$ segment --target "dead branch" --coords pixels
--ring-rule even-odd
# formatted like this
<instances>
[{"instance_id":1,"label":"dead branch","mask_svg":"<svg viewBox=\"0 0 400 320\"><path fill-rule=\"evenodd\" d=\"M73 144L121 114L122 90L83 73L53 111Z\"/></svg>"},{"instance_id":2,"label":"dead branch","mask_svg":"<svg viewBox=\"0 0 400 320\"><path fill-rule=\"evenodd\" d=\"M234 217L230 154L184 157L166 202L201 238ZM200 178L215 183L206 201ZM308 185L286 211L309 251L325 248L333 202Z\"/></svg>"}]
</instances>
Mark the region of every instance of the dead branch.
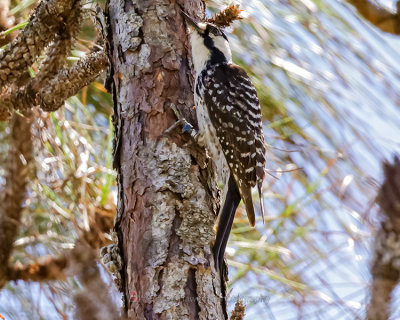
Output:
<instances>
[{"instance_id":1,"label":"dead branch","mask_svg":"<svg viewBox=\"0 0 400 320\"><path fill-rule=\"evenodd\" d=\"M32 81L32 89L37 92L39 88L47 85L46 80L50 79L58 73L58 71L64 67L66 59L72 48L72 44L79 33L82 20L82 5L76 5L71 11L69 16L66 19L65 24L61 25L59 30L51 44L47 47L46 58L41 63L38 73Z\"/></svg>"},{"instance_id":2,"label":"dead branch","mask_svg":"<svg viewBox=\"0 0 400 320\"><path fill-rule=\"evenodd\" d=\"M82 231L79 239L76 243L74 249L67 251L58 257L45 257L34 263L22 266L7 266L4 271L5 277L5 281L20 280L45 282L53 280L65 280L67 276L76 275L80 273L86 262L96 259L96 253L99 248L109 244L111 241L104 237L104 233L108 232L113 228L113 214L107 214L96 210L90 220L89 229ZM82 248L86 249L82 251Z\"/></svg>"},{"instance_id":3,"label":"dead branch","mask_svg":"<svg viewBox=\"0 0 400 320\"><path fill-rule=\"evenodd\" d=\"M396 157L393 164L384 163L384 168L385 180L378 194L377 201L383 211L381 227L377 234L375 241L374 258L371 271L373 279L371 294L371 300L367 312L367 319L372 320L385 320L389 318L389 310L392 292L394 288L400 280L400 159Z\"/></svg>"},{"instance_id":4,"label":"dead branch","mask_svg":"<svg viewBox=\"0 0 400 320\"><path fill-rule=\"evenodd\" d=\"M13 110L28 110L34 106L41 105L42 109L46 111L55 111L63 105L66 99L74 95L82 88L94 80L105 67L106 61L105 54L99 51L91 53L77 62L70 68L63 68L68 54L71 50L72 44L80 29L82 17L82 7L79 0L75 0L76 4L71 8L62 5L61 1L48 0L45 4L39 5L31 19L31 21L35 20L35 14L39 17L37 20L43 23L47 18L43 15L41 7L45 6L47 10L59 10L63 23L58 26L54 35L45 41L51 41L47 48L46 57L41 63L39 70L35 78L31 79L27 76L26 68L19 73L19 81L18 85L8 89L2 96L0 100L0 121L4 121L9 119ZM9 71L3 70L6 74L11 74L11 71L15 69L15 61L11 61ZM2 61L0 55L0 79L2 70L1 65ZM16 41L18 49L23 43ZM23 35L27 32L25 28ZM7 57L3 60L8 61ZM50 6L56 6L54 9ZM55 30L47 30L50 32Z\"/></svg>"},{"instance_id":5,"label":"dead branch","mask_svg":"<svg viewBox=\"0 0 400 320\"><path fill-rule=\"evenodd\" d=\"M64 280L69 276L77 276L83 287L74 297L76 308L76 319L117 319L119 314L118 308L113 302L109 288L102 279L96 261L97 257L96 250L84 241L78 240L75 245L74 249L57 258L47 257L36 263L21 267L13 267L8 270L8 280L14 280L37 281L41 282L53 280Z\"/></svg>"},{"instance_id":6,"label":"dead branch","mask_svg":"<svg viewBox=\"0 0 400 320\"><path fill-rule=\"evenodd\" d=\"M65 280L66 276L65 271L68 265L68 261L67 256L61 256L63 257L53 258L47 257L42 259L38 262L24 266L18 266L7 269L7 280L10 281L22 280L27 281L33 281L42 282L54 280Z\"/></svg>"},{"instance_id":7,"label":"dead branch","mask_svg":"<svg viewBox=\"0 0 400 320\"><path fill-rule=\"evenodd\" d=\"M0 288L5 284L9 258L12 252L13 244L16 238L23 208L23 203L25 199L26 188L27 184L28 166L33 157L32 150L31 121L28 117L24 117L16 114L13 117L11 125L10 149L5 169L6 174L4 192L1 200L0 215L0 261L3 261L0 265Z\"/></svg>"},{"instance_id":8,"label":"dead branch","mask_svg":"<svg viewBox=\"0 0 400 320\"><path fill-rule=\"evenodd\" d=\"M397 13L392 13L380 7L373 2L369 0L346 0L351 4L352 4L363 17L371 23L383 31L394 34L400 34L399 5L400 1L397 2Z\"/></svg>"},{"instance_id":9,"label":"dead branch","mask_svg":"<svg viewBox=\"0 0 400 320\"><path fill-rule=\"evenodd\" d=\"M74 296L74 299L76 307L75 312L75 318L79 320L86 320L119 319L119 314L118 307L113 302L109 288L101 277L96 261L96 255L94 250L87 247L84 243L80 243L77 247L77 249L82 248L75 251L75 260L82 260L82 254L84 255L86 263L81 265L78 276L83 286L82 290Z\"/></svg>"}]
</instances>

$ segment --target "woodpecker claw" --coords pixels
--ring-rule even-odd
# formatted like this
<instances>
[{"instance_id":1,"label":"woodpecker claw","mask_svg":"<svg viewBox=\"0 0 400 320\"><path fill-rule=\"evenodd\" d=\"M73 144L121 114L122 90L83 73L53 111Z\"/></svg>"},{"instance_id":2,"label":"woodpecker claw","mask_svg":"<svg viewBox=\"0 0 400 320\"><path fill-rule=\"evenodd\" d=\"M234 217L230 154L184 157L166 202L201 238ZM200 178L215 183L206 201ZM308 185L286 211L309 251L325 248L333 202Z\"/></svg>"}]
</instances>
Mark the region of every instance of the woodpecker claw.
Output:
<instances>
[{"instance_id":1,"label":"woodpecker claw","mask_svg":"<svg viewBox=\"0 0 400 320\"><path fill-rule=\"evenodd\" d=\"M183 127L182 131L183 133L187 133L192 134L192 133L194 129L192 125L187 122L186 122Z\"/></svg>"},{"instance_id":2,"label":"woodpecker claw","mask_svg":"<svg viewBox=\"0 0 400 320\"><path fill-rule=\"evenodd\" d=\"M185 119L175 105L171 104L170 107L173 111L175 115L178 120L172 125L167 129L165 130L161 136L159 136L158 140L170 137L175 131L180 129L182 134L188 134L192 142L190 145L190 151L192 155L196 160L199 165L202 169L206 168L208 164L208 160L207 152L204 152L205 142L204 137L196 131L192 125Z\"/></svg>"},{"instance_id":3,"label":"woodpecker claw","mask_svg":"<svg viewBox=\"0 0 400 320\"><path fill-rule=\"evenodd\" d=\"M192 139L200 146L203 147L205 146L204 139L202 139L202 137L193 127L193 126L184 119L185 123L182 129L182 133L184 133L189 134Z\"/></svg>"},{"instance_id":4,"label":"woodpecker claw","mask_svg":"<svg viewBox=\"0 0 400 320\"><path fill-rule=\"evenodd\" d=\"M178 128L181 127L182 131L181 132L185 134L189 134L195 143L202 147L205 145L204 140L202 137L186 119L182 116L181 112L177 109L175 105L171 104L170 107L173 111L177 119L178 119L172 126L165 130L162 136L165 136L170 134Z\"/></svg>"}]
</instances>

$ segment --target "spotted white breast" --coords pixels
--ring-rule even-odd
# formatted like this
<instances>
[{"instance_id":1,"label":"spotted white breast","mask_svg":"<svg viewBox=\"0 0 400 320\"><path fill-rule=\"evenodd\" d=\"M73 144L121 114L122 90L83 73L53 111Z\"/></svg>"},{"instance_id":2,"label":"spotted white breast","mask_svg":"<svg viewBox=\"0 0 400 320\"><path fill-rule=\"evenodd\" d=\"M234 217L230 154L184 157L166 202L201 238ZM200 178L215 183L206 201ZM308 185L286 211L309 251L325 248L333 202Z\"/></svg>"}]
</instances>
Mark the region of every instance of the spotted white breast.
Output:
<instances>
[{"instance_id":1,"label":"spotted white breast","mask_svg":"<svg viewBox=\"0 0 400 320\"><path fill-rule=\"evenodd\" d=\"M207 106L206 106L202 97L204 88L201 77L197 77L195 85L196 90L195 91L194 97L196 108L196 112L198 121L200 138L201 142L203 142L209 153L209 155L213 160L217 168L218 180L218 185L221 187L225 185L229 176L229 168L221 145L217 136L216 130L212 124Z\"/></svg>"}]
</instances>

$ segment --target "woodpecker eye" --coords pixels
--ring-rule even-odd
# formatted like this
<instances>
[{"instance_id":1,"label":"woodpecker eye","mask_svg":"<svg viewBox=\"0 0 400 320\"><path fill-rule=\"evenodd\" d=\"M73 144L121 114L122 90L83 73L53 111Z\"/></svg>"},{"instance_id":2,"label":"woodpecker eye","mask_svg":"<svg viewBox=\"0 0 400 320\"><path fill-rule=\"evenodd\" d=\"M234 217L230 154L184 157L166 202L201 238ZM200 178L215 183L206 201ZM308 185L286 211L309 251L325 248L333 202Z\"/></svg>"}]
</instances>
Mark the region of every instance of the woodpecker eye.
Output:
<instances>
[{"instance_id":1,"label":"woodpecker eye","mask_svg":"<svg viewBox=\"0 0 400 320\"><path fill-rule=\"evenodd\" d=\"M208 25L208 29L209 33L210 33L216 36L222 36L227 42L228 40L228 39L224 32L219 28L213 25Z\"/></svg>"},{"instance_id":2,"label":"woodpecker eye","mask_svg":"<svg viewBox=\"0 0 400 320\"><path fill-rule=\"evenodd\" d=\"M223 34L223 33L220 29L213 25L209 24L208 27L208 31L212 34L216 36L222 36Z\"/></svg>"},{"instance_id":3,"label":"woodpecker eye","mask_svg":"<svg viewBox=\"0 0 400 320\"><path fill-rule=\"evenodd\" d=\"M218 28L214 28L213 33L217 36L221 36L222 34L222 33Z\"/></svg>"}]
</instances>

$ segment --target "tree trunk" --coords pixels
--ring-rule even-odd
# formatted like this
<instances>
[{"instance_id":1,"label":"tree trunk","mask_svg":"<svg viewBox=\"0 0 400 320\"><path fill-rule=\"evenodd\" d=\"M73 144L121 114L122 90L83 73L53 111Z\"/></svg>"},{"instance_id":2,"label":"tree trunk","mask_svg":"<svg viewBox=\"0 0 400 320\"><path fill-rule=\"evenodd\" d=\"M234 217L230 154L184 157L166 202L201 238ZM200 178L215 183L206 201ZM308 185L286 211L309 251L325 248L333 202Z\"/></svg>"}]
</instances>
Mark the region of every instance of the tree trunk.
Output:
<instances>
[{"instance_id":1,"label":"tree trunk","mask_svg":"<svg viewBox=\"0 0 400 320\"><path fill-rule=\"evenodd\" d=\"M118 172L119 199L115 227L123 262L122 275L122 289L125 299L125 309L128 319L223 319L227 318L221 293L220 278L214 270L210 244L215 236L213 229L216 217L216 190L213 169L202 169L190 152L187 139L178 130L178 134L165 136L163 132L177 120L171 108L175 105L190 122L195 123L193 95L193 75L189 64L188 41L186 29L176 1L162 0L133 1L108 0L107 13L110 25L109 36L111 66L109 71L114 93L114 121L116 133L115 144L115 166ZM199 0L181 0L181 5L193 16L199 19L204 16L204 2Z\"/></svg>"}]
</instances>

